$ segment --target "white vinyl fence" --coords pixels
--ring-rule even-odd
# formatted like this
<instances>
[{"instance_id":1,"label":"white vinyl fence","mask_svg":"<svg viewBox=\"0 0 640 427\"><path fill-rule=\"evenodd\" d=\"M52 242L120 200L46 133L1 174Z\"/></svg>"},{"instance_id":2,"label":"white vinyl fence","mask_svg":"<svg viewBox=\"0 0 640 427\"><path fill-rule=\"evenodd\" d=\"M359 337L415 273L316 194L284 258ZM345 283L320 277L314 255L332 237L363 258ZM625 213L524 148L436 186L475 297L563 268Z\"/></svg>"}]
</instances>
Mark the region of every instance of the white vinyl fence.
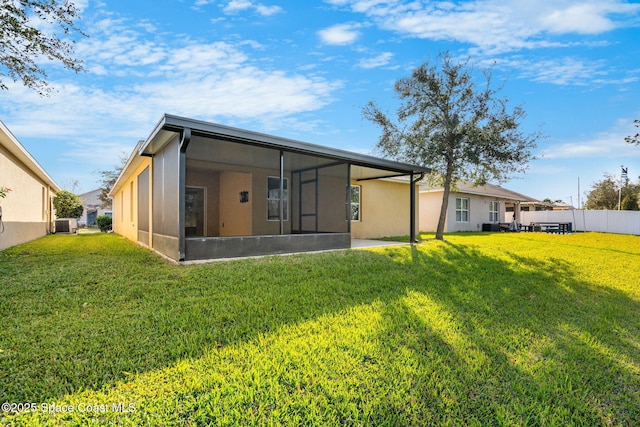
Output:
<instances>
[{"instance_id":1,"label":"white vinyl fence","mask_svg":"<svg viewBox=\"0 0 640 427\"><path fill-rule=\"evenodd\" d=\"M640 235L640 211L585 210L565 210L561 211L521 211L521 224L527 224L534 222L571 222L573 231L592 231L612 233ZM507 213L510 222L512 219L512 213Z\"/></svg>"}]
</instances>

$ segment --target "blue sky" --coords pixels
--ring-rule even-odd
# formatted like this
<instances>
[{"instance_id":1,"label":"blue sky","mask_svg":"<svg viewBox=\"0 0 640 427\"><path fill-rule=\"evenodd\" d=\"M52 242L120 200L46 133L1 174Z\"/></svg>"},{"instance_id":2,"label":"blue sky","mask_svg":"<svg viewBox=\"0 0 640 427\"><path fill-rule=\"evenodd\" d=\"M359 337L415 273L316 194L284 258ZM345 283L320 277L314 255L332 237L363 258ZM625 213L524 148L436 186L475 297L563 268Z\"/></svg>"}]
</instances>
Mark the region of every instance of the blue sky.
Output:
<instances>
[{"instance_id":1,"label":"blue sky","mask_svg":"<svg viewBox=\"0 0 640 427\"><path fill-rule=\"evenodd\" d=\"M0 94L0 117L43 167L63 187L78 179L81 193L98 187L96 170L112 168L123 154L128 156L138 140L146 138L164 112L373 155L380 129L362 118L362 108L371 100L393 115L399 104L392 87L395 81L410 74L415 67L447 50L455 57L468 58L480 68L493 64L494 79L505 84L501 94L528 112L522 128L527 132L541 131L546 135L535 152L540 159L530 163L528 172L504 183L505 187L539 199L559 199L577 204L579 178L582 202L586 191L606 173L620 174L620 165L625 165L634 181L640 174L640 148L624 143L624 137L636 132L632 121L640 117L640 3L620 0L477 0L473 1L315 0L116 0L107 2L86 0L76 2L83 18L78 24L90 37L78 40L75 55L84 60L87 72L75 75L55 65L45 65L55 92L44 98L16 83Z\"/></svg>"}]
</instances>

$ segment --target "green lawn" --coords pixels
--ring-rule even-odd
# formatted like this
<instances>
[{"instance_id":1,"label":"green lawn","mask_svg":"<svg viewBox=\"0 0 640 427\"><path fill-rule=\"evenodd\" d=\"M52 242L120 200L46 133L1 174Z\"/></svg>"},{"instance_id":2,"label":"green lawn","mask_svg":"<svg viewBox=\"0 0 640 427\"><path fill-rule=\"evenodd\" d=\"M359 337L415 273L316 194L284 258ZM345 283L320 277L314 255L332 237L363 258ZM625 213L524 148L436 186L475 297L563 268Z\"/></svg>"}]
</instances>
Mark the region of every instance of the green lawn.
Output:
<instances>
[{"instance_id":1,"label":"green lawn","mask_svg":"<svg viewBox=\"0 0 640 427\"><path fill-rule=\"evenodd\" d=\"M539 233L448 234L446 243L426 239L421 245L232 261L186 267L169 264L158 256L115 235L51 236L0 252L0 401L23 413L0 412L1 425L219 425L412 426L438 425L617 426L640 425L640 237L589 233L554 235Z\"/></svg>"}]
</instances>

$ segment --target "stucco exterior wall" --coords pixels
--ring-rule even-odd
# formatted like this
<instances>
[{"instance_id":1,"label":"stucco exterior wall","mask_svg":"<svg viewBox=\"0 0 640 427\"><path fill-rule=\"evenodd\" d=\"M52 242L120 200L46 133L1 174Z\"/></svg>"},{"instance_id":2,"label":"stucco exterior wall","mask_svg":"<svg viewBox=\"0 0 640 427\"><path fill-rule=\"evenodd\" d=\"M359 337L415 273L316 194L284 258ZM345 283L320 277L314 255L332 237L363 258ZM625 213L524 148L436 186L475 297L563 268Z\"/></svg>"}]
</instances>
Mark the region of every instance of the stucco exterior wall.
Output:
<instances>
[{"instance_id":1,"label":"stucco exterior wall","mask_svg":"<svg viewBox=\"0 0 640 427\"><path fill-rule=\"evenodd\" d=\"M6 146L0 144L0 186L9 188L13 191L8 193L6 198L0 200L3 227L0 227L0 250L44 236L52 230L53 207L52 200L55 194L55 189L48 183L39 178L33 170L10 152Z\"/></svg>"},{"instance_id":2,"label":"stucco exterior wall","mask_svg":"<svg viewBox=\"0 0 640 427\"><path fill-rule=\"evenodd\" d=\"M491 222L489 211L491 201L499 201L498 218L500 222L505 216L505 201L494 197L460 193L451 193L449 197L447 212L447 218L445 224L445 232L474 231L482 231L482 224ZM420 230L427 232L435 232L437 227L438 220L442 203L442 192L422 192L420 195ZM468 221L456 221L456 198L465 198L469 199L469 216Z\"/></svg>"},{"instance_id":3,"label":"stucco exterior wall","mask_svg":"<svg viewBox=\"0 0 640 427\"><path fill-rule=\"evenodd\" d=\"M409 184L384 180L372 180L368 181L352 181L352 185L361 185L361 221L351 221L351 234L353 238L362 239L410 235L410 189ZM416 189L416 230L418 230L419 209L418 204L418 193Z\"/></svg>"},{"instance_id":4,"label":"stucco exterior wall","mask_svg":"<svg viewBox=\"0 0 640 427\"><path fill-rule=\"evenodd\" d=\"M251 174L251 188L248 188L252 209L252 235L270 235L279 234L279 221L267 221L267 177L279 177L279 171L275 169L269 169L214 163L187 159L186 180L187 186L197 186L206 188L206 199L207 219L206 223L207 233L205 237L215 237L220 236L219 216L220 204L219 198L220 190L220 174L225 172L235 172ZM289 201L289 217L284 223L286 234L291 232L291 201ZM290 173L285 173L289 187L292 185Z\"/></svg>"},{"instance_id":5,"label":"stucco exterior wall","mask_svg":"<svg viewBox=\"0 0 640 427\"><path fill-rule=\"evenodd\" d=\"M436 231L442 203L442 193L423 193L425 192L419 194L419 230L422 232L434 232ZM445 221L445 231L447 228L447 224Z\"/></svg>"},{"instance_id":6,"label":"stucco exterior wall","mask_svg":"<svg viewBox=\"0 0 640 427\"><path fill-rule=\"evenodd\" d=\"M147 167L151 168L151 158L140 158L140 161L127 176L127 178L113 196L112 217L112 227L114 232L123 236L133 241L138 241L138 177ZM150 178L149 183L149 194L151 194L152 181ZM150 228L153 221L149 220ZM152 197L148 202L151 204ZM150 206L149 212L152 211ZM152 234L152 229L149 233Z\"/></svg>"}]
</instances>

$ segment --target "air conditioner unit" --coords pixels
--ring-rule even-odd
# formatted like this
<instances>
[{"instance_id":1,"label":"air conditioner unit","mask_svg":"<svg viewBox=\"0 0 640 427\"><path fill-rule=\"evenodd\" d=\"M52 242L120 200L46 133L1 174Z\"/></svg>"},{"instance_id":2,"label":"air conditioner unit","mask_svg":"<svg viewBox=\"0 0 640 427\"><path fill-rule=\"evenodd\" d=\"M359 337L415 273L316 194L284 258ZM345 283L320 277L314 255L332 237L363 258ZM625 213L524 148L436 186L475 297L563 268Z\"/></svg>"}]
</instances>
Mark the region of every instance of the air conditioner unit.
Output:
<instances>
[{"instance_id":1,"label":"air conditioner unit","mask_svg":"<svg viewBox=\"0 0 640 427\"><path fill-rule=\"evenodd\" d=\"M76 234L78 229L78 224L77 219L71 218L63 218L55 220L55 233L61 233Z\"/></svg>"}]
</instances>

